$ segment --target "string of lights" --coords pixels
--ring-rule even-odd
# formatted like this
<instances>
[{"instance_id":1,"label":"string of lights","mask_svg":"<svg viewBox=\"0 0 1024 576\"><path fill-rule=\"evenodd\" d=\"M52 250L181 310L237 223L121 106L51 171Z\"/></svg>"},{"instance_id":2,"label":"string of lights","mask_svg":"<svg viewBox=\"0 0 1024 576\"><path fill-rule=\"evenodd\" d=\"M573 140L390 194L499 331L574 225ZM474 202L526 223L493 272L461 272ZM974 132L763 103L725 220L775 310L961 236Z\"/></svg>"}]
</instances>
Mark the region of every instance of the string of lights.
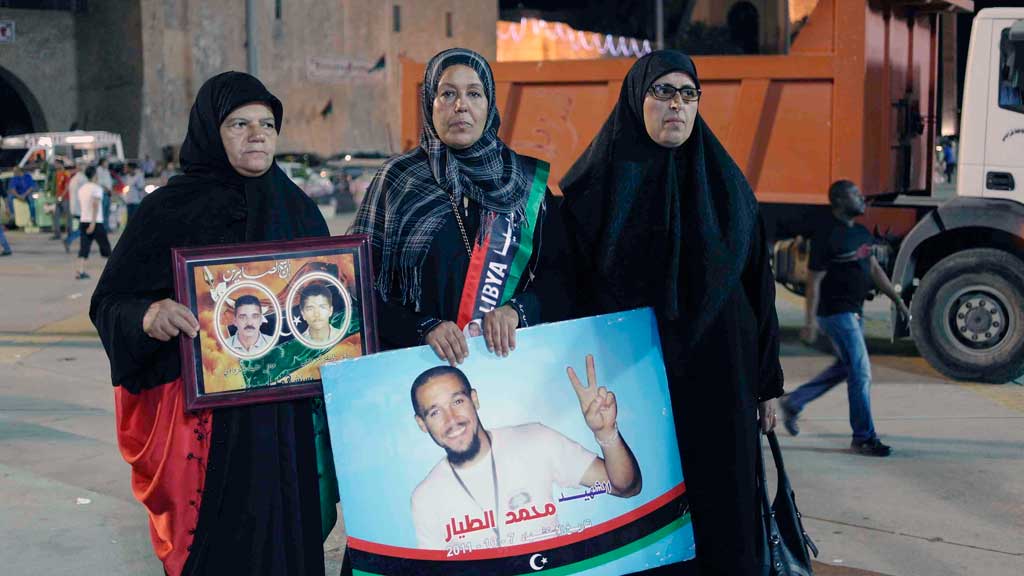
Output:
<instances>
[{"instance_id":1,"label":"string of lights","mask_svg":"<svg viewBox=\"0 0 1024 576\"><path fill-rule=\"evenodd\" d=\"M563 22L549 22L542 19L522 17L518 23L506 21L507 25L498 29L498 40L509 40L518 43L529 36L545 36L550 39L568 42L573 49L597 53L602 56L623 57L640 57L652 51L650 41L621 36L576 30Z\"/></svg>"}]
</instances>

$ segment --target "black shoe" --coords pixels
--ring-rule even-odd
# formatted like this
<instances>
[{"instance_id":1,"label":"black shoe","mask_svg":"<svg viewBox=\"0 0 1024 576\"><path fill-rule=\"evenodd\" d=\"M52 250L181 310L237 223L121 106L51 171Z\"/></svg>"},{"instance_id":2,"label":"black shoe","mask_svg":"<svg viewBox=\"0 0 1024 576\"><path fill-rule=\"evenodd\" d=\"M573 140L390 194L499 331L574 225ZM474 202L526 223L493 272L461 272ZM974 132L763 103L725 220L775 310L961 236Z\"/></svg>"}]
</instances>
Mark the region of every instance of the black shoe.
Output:
<instances>
[{"instance_id":1,"label":"black shoe","mask_svg":"<svg viewBox=\"0 0 1024 576\"><path fill-rule=\"evenodd\" d=\"M75 277L76 280L90 279L90 275L87 273L83 272L81 273L77 273Z\"/></svg>"},{"instance_id":2,"label":"black shoe","mask_svg":"<svg viewBox=\"0 0 1024 576\"><path fill-rule=\"evenodd\" d=\"M10 250L6 250L2 252L0 252L0 256L10 256L14 253Z\"/></svg>"},{"instance_id":3,"label":"black shoe","mask_svg":"<svg viewBox=\"0 0 1024 576\"><path fill-rule=\"evenodd\" d=\"M797 421L799 417L797 413L795 413L789 408L787 400L784 397L779 400L779 408L782 415L783 424L786 430L793 436L799 435L800 429Z\"/></svg>"},{"instance_id":4,"label":"black shoe","mask_svg":"<svg viewBox=\"0 0 1024 576\"><path fill-rule=\"evenodd\" d=\"M869 440L863 441L854 440L851 444L852 449L862 455L881 457L888 457L892 452L892 448L882 442L876 437Z\"/></svg>"}]
</instances>

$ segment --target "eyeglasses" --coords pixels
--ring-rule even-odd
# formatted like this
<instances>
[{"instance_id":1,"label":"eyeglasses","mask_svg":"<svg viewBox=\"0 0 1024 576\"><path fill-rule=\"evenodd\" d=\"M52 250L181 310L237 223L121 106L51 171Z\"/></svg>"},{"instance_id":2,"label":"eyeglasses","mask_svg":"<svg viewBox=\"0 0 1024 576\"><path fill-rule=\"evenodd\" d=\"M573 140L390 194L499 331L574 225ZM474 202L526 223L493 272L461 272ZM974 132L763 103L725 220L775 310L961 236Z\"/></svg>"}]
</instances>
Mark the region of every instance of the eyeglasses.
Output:
<instances>
[{"instance_id":1,"label":"eyeglasses","mask_svg":"<svg viewBox=\"0 0 1024 576\"><path fill-rule=\"evenodd\" d=\"M699 100L702 92L700 89L690 86L686 86L678 88L669 84L654 84L648 91L655 99L665 101L672 100L678 92L684 102L695 102Z\"/></svg>"}]
</instances>

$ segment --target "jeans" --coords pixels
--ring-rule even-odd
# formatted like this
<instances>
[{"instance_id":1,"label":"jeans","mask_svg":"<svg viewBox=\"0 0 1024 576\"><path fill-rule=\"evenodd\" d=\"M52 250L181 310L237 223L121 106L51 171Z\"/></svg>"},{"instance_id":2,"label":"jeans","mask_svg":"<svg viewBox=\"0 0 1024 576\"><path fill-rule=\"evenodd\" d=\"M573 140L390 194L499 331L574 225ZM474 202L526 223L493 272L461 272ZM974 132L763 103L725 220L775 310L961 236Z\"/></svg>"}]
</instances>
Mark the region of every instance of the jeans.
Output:
<instances>
[{"instance_id":1,"label":"jeans","mask_svg":"<svg viewBox=\"0 0 1024 576\"><path fill-rule=\"evenodd\" d=\"M110 223L110 215L111 197L108 191L104 190L102 202L103 220L104 223Z\"/></svg>"},{"instance_id":2,"label":"jeans","mask_svg":"<svg viewBox=\"0 0 1024 576\"><path fill-rule=\"evenodd\" d=\"M870 406L871 367L863 331L863 318L857 313L842 313L833 315L817 317L818 325L832 343L837 359L831 366L817 376L788 395L785 400L787 410L798 415L808 403L819 397L841 382L846 381L849 407L849 417L854 440L860 442L870 440L876 437Z\"/></svg>"},{"instance_id":3,"label":"jeans","mask_svg":"<svg viewBox=\"0 0 1024 576\"><path fill-rule=\"evenodd\" d=\"M2 223L0 223L0 248L4 252L11 252L10 246L5 236L4 227Z\"/></svg>"},{"instance_id":4,"label":"jeans","mask_svg":"<svg viewBox=\"0 0 1024 576\"><path fill-rule=\"evenodd\" d=\"M61 226L63 223L64 215L68 210L67 200L57 200L54 207L54 211L52 221L52 236L55 240L61 238L62 233Z\"/></svg>"},{"instance_id":5,"label":"jeans","mask_svg":"<svg viewBox=\"0 0 1024 576\"><path fill-rule=\"evenodd\" d=\"M70 248L71 244L76 240L80 238L81 234L79 227L74 225L73 222L76 217L70 216L69 214L68 225L68 232L67 236L64 241L64 244Z\"/></svg>"},{"instance_id":6,"label":"jeans","mask_svg":"<svg viewBox=\"0 0 1024 576\"><path fill-rule=\"evenodd\" d=\"M30 195L26 198L17 197L21 200L27 202L30 213L31 224L34 225L36 221L36 209L34 200ZM11 221L15 222L15 215L14 201L15 197L13 192L9 190L7 198L8 208L10 215Z\"/></svg>"}]
</instances>

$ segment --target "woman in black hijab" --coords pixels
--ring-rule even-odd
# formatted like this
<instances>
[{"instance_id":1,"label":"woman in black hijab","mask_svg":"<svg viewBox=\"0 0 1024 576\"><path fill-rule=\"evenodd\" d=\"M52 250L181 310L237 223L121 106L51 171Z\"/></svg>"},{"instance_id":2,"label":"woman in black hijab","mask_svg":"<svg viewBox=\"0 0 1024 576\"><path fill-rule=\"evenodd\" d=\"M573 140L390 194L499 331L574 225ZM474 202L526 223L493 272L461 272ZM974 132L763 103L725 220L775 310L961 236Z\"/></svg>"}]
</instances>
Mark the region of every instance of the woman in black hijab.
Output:
<instances>
[{"instance_id":1,"label":"woman in black hijab","mask_svg":"<svg viewBox=\"0 0 1024 576\"><path fill-rule=\"evenodd\" d=\"M547 213L554 200L547 188L548 163L515 153L498 138L499 122L492 71L484 57L470 50L453 48L435 55L426 66L421 110L424 122L419 147L391 159L378 171L356 216L352 232L370 236L377 276L381 342L385 349L429 344L440 358L455 365L469 355L465 335L483 335L489 349L504 357L515 348L515 329L542 322L563 319L567 313L569 288L564 284L565 239L560 217Z\"/></svg>"},{"instance_id":2,"label":"woman in black hijab","mask_svg":"<svg viewBox=\"0 0 1024 576\"><path fill-rule=\"evenodd\" d=\"M782 394L783 376L779 360L778 329L768 249L754 196L743 175L697 112L701 85L692 59L676 51L658 51L638 59L625 78L618 102L604 126L560 184L566 199L562 210L578 269L582 313L591 315L652 305L658 319L696 542L696 567L699 574L759 575L764 542L755 471L759 451L758 428L771 429L775 416L767 401Z\"/></svg>"},{"instance_id":3,"label":"woman in black hijab","mask_svg":"<svg viewBox=\"0 0 1024 576\"><path fill-rule=\"evenodd\" d=\"M115 393L119 448L132 467L132 489L149 513L153 545L168 574L324 575L321 517L311 399L186 413L182 405L182 385L177 336L194 337L199 326L188 308L172 300L171 248L329 235L326 225L315 204L289 180L274 161L275 142L282 122L282 104L254 76L229 71L209 79L200 89L190 114L188 132L180 152L183 173L145 199L118 242L93 295L90 312L109 357Z\"/></svg>"}]
</instances>

